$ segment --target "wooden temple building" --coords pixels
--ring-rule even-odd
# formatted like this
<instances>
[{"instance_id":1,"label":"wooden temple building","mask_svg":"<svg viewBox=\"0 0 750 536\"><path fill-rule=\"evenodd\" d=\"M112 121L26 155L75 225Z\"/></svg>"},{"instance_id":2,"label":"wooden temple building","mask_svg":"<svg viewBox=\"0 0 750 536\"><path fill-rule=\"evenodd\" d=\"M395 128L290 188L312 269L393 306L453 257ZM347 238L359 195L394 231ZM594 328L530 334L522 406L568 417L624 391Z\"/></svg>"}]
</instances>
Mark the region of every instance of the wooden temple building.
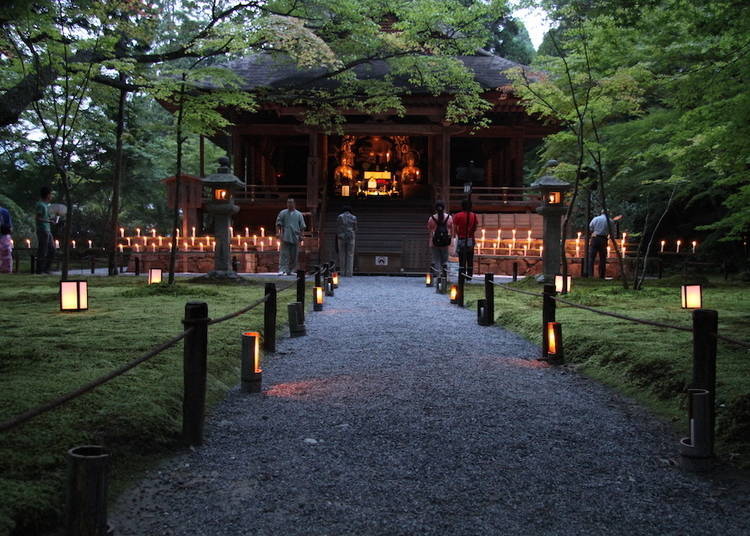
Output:
<instances>
[{"instance_id":1,"label":"wooden temple building","mask_svg":"<svg viewBox=\"0 0 750 536\"><path fill-rule=\"evenodd\" d=\"M265 257L249 264L244 256L256 250L260 233L273 236L276 213L285 207L287 197L293 197L309 224L301 259L303 266L334 259L335 220L343 205L351 205L359 220L354 272L423 272L430 265L426 223L436 199L444 200L452 212L458 210L470 181L475 212L480 213L480 247L487 258L527 257L530 272L541 255L541 218L534 211L540 202L537 193L523 187L524 153L556 129L528 115L513 92L507 73L516 63L488 53L459 57L485 91L483 97L493 104L489 117L492 125L474 132L468 126L448 124L444 119L449 95L434 96L415 87L405 99L406 113L369 115L346 111L341 134L329 134L303 123L304 109L267 103L253 113L229 109L225 112L232 124L227 136L211 138L229 153L234 173L247 185L233 197L240 210L232 220L240 271L275 271L272 239L263 246ZM229 66L242 80L247 91L305 85L320 75L317 70L301 71L292 63L264 53L230 62ZM210 227L193 205L183 224L183 237L195 226L199 234L210 233ZM377 61L357 67L359 78L385 76L387 64ZM253 236L257 239L249 247L239 244ZM496 264L482 267L500 272L504 269ZM212 163L200 173L213 172Z\"/></svg>"}]
</instances>

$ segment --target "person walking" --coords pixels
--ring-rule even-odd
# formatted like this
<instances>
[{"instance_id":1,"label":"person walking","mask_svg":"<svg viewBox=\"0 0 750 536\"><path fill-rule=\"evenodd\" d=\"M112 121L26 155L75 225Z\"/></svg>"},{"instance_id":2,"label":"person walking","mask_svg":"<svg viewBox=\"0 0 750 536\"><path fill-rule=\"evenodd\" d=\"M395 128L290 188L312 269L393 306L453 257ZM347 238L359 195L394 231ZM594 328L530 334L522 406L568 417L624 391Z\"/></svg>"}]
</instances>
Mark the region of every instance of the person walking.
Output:
<instances>
[{"instance_id":1,"label":"person walking","mask_svg":"<svg viewBox=\"0 0 750 536\"><path fill-rule=\"evenodd\" d=\"M302 236L302 232L307 228L302 213L295 209L295 202L293 198L287 199L287 208L280 211L277 217L276 222L277 237L281 242L279 261L279 275L290 275L296 272L299 246Z\"/></svg>"},{"instance_id":2,"label":"person walking","mask_svg":"<svg viewBox=\"0 0 750 536\"><path fill-rule=\"evenodd\" d=\"M433 276L437 276L441 274L443 270L447 270L447 266L449 253L448 251L453 233L453 221L450 215L445 212L445 204L441 201L437 201L435 205L435 213L428 218L427 227L430 234L429 240L431 251L432 262L431 269Z\"/></svg>"},{"instance_id":3,"label":"person walking","mask_svg":"<svg viewBox=\"0 0 750 536\"><path fill-rule=\"evenodd\" d=\"M13 246L12 235L12 219L8 210L4 207L0 207L0 273L11 273L13 269Z\"/></svg>"},{"instance_id":4,"label":"person walking","mask_svg":"<svg viewBox=\"0 0 750 536\"><path fill-rule=\"evenodd\" d=\"M339 264L341 268L343 277L351 277L353 274L353 270L355 242L357 227L357 217L351 213L351 208L348 204L343 207L342 213L338 215L336 227L337 239L337 244L339 256Z\"/></svg>"},{"instance_id":5,"label":"person walking","mask_svg":"<svg viewBox=\"0 0 750 536\"><path fill-rule=\"evenodd\" d=\"M599 278L604 279L606 275L607 249L607 243L610 225L614 226L616 221L622 220L622 214L612 218L608 218L604 210L602 210L600 215L593 218L588 226L591 233L591 238L588 263L588 273L593 275L597 254L599 257Z\"/></svg>"},{"instance_id":6,"label":"person walking","mask_svg":"<svg viewBox=\"0 0 750 536\"><path fill-rule=\"evenodd\" d=\"M55 253L55 247L52 233L51 232L51 224L56 222L50 217L49 210L49 204L52 198L52 190L47 185L40 188L40 199L36 204L36 228L38 249L37 252L37 274L51 274L50 269Z\"/></svg>"},{"instance_id":7,"label":"person walking","mask_svg":"<svg viewBox=\"0 0 750 536\"><path fill-rule=\"evenodd\" d=\"M464 270L465 274L470 277L473 276L473 262L474 258L475 234L478 223L477 215L471 211L472 205L470 199L464 199L461 204L462 209L459 213L452 215L454 233L457 239L456 247L459 260L459 268Z\"/></svg>"}]
</instances>

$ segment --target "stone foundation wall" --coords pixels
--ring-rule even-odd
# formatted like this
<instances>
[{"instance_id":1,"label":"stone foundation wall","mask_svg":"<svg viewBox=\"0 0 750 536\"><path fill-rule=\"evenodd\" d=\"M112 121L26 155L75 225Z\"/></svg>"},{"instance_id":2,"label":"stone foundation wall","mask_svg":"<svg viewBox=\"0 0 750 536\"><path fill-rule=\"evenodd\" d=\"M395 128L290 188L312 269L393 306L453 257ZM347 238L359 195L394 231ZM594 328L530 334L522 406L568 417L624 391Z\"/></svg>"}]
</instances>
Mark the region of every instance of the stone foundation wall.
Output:
<instances>
[{"instance_id":1,"label":"stone foundation wall","mask_svg":"<svg viewBox=\"0 0 750 536\"><path fill-rule=\"evenodd\" d=\"M265 252L232 252L231 257L238 260L238 271L242 273L253 273L278 272L279 253L275 251ZM206 273L214 269L213 252L189 252L177 254L176 267L176 272ZM168 252L142 252L130 254L128 266L128 271L135 272L135 259L139 258L141 274L151 268L160 268L166 271L169 267L169 260L170 256ZM304 251L299 253L298 269L307 269L308 252Z\"/></svg>"},{"instance_id":2,"label":"stone foundation wall","mask_svg":"<svg viewBox=\"0 0 750 536\"><path fill-rule=\"evenodd\" d=\"M475 256L475 265L477 273L492 273L500 275L512 275L514 262L518 262L518 276L529 276L541 274L543 271L543 266L542 259L538 257L518 257L486 256L482 255L480 256ZM581 259L568 259L568 269L571 276L576 277L581 277L582 264ZM607 261L606 277L619 277L619 270L616 259L610 257ZM598 261L595 268L598 274ZM626 269L630 265L626 261Z\"/></svg>"}]
</instances>

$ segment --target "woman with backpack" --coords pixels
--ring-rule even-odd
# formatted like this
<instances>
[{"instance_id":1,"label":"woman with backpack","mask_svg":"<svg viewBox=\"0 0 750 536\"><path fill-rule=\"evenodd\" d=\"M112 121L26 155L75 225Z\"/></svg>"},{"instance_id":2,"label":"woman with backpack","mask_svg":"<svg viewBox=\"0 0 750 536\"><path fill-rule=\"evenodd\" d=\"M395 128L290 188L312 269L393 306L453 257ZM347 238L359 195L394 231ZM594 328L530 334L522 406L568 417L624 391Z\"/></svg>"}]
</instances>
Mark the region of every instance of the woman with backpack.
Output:
<instances>
[{"instance_id":1,"label":"woman with backpack","mask_svg":"<svg viewBox=\"0 0 750 536\"><path fill-rule=\"evenodd\" d=\"M431 215L427 223L427 227L430 234L430 243L432 262L431 269L434 277L440 275L441 270L447 270L447 266L449 253L449 248L453 234L453 222L451 216L445 212L445 204L441 201L437 201L435 205L435 214Z\"/></svg>"},{"instance_id":2,"label":"woman with backpack","mask_svg":"<svg viewBox=\"0 0 750 536\"><path fill-rule=\"evenodd\" d=\"M457 239L457 251L459 259L459 268L464 270L466 275L470 277L473 276L473 265L475 240L474 238L477 227L478 221L477 215L471 211L472 205L470 199L463 199L461 205L463 210L453 216L453 225Z\"/></svg>"}]
</instances>

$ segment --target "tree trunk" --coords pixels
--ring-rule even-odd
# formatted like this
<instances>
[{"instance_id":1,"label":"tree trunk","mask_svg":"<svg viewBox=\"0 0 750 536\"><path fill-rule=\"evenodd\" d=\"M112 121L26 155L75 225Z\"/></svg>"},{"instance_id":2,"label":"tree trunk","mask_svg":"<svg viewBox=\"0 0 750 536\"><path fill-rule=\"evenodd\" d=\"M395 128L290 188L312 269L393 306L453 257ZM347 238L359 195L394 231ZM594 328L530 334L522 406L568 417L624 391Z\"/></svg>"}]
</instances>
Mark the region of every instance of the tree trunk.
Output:
<instances>
[{"instance_id":1,"label":"tree trunk","mask_svg":"<svg viewBox=\"0 0 750 536\"><path fill-rule=\"evenodd\" d=\"M62 245L61 270L61 281L67 280L69 275L70 246L73 211L73 206L70 186L68 177L65 169L57 169L60 174L60 180L63 191L63 200L66 206L67 210L64 227Z\"/></svg>"},{"instance_id":2,"label":"tree trunk","mask_svg":"<svg viewBox=\"0 0 750 536\"><path fill-rule=\"evenodd\" d=\"M179 227L180 194L182 163L182 147L184 141L182 135L182 123L184 115L184 100L186 73L182 74L182 84L180 89L179 104L176 133L177 137L177 153L174 204L171 247L169 266L168 284L173 285L174 281L178 243L177 234Z\"/></svg>"},{"instance_id":3,"label":"tree trunk","mask_svg":"<svg viewBox=\"0 0 750 536\"><path fill-rule=\"evenodd\" d=\"M124 122L124 111L127 92L123 87L120 91L116 121L116 141L115 158L113 172L110 229L110 237L108 257L108 275L111 276L117 275L117 261L116 263L120 204L120 192L123 167L123 144ZM119 73L119 81L123 83L127 80L124 73Z\"/></svg>"}]
</instances>

